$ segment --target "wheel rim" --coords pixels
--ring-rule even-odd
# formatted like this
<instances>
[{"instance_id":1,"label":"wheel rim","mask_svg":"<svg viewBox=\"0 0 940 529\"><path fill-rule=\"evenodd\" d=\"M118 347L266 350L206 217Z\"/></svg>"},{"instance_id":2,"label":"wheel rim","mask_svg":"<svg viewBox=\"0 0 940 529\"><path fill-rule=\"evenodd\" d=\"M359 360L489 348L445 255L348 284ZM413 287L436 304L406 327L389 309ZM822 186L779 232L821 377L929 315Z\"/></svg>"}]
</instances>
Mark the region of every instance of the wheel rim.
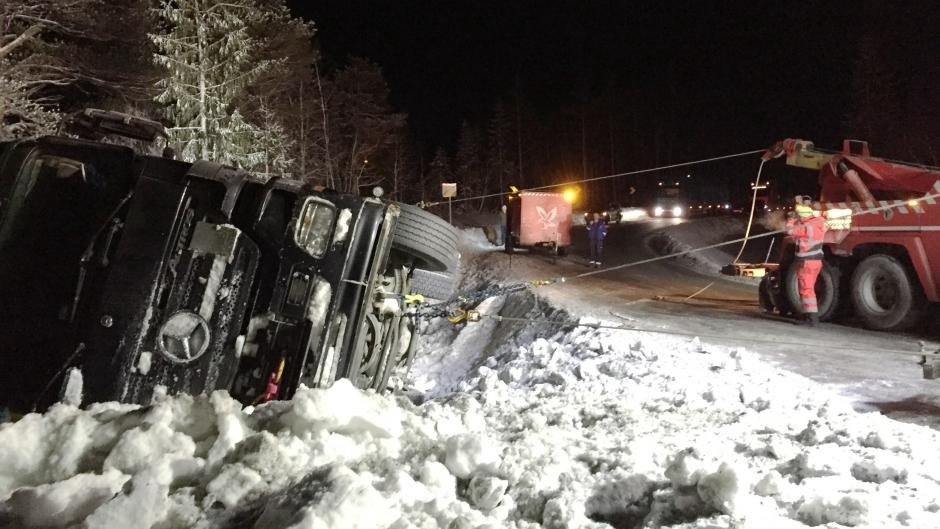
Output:
<instances>
[{"instance_id":1,"label":"wheel rim","mask_svg":"<svg viewBox=\"0 0 940 529\"><path fill-rule=\"evenodd\" d=\"M363 331L364 338L361 352L362 356L357 375L356 385L361 388L367 388L371 386L376 375L376 369L379 363L379 358L381 355L383 331L382 325L374 315L369 314L363 324Z\"/></svg>"},{"instance_id":2,"label":"wheel rim","mask_svg":"<svg viewBox=\"0 0 940 529\"><path fill-rule=\"evenodd\" d=\"M890 274L882 272L872 274L863 292L863 297L867 306L874 311L880 313L887 313L894 309L898 304L900 287L898 280Z\"/></svg>"}]
</instances>

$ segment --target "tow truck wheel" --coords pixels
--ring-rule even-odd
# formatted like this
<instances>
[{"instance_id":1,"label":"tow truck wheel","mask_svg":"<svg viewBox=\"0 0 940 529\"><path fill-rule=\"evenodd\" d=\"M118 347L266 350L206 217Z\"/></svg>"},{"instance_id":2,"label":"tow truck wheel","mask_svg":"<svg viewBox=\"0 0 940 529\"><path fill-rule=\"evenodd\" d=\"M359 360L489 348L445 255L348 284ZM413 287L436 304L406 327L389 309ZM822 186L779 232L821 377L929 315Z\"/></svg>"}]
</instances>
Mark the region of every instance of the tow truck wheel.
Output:
<instances>
[{"instance_id":1,"label":"tow truck wheel","mask_svg":"<svg viewBox=\"0 0 940 529\"><path fill-rule=\"evenodd\" d=\"M815 289L817 298L818 314L820 321L831 321L836 317L841 307L840 298L840 291L841 271L836 267L825 261L817 278ZM798 262L793 262L786 272L784 285L786 295L790 305L798 315L802 311L797 278Z\"/></svg>"},{"instance_id":2,"label":"tow truck wheel","mask_svg":"<svg viewBox=\"0 0 940 529\"><path fill-rule=\"evenodd\" d=\"M773 314L775 309L769 276L764 276L760 282L758 291L759 299L758 299L760 308L767 314Z\"/></svg>"},{"instance_id":3,"label":"tow truck wheel","mask_svg":"<svg viewBox=\"0 0 940 529\"><path fill-rule=\"evenodd\" d=\"M919 283L910 268L896 258L885 254L876 254L868 257L859 264L851 279L851 294L856 313L867 328L890 331L907 329L917 323L923 315L926 301Z\"/></svg>"}]
</instances>

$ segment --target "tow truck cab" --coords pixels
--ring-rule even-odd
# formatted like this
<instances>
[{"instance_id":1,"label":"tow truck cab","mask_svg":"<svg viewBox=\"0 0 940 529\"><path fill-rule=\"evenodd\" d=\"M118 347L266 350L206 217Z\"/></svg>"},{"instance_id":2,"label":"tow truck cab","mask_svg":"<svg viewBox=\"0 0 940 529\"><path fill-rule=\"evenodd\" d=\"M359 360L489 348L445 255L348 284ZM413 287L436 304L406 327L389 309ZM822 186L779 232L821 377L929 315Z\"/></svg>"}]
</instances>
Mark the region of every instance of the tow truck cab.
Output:
<instances>
[{"instance_id":1,"label":"tow truck cab","mask_svg":"<svg viewBox=\"0 0 940 529\"><path fill-rule=\"evenodd\" d=\"M224 388L245 403L291 396L300 384L327 385L339 377L348 377L362 387L384 388L399 351L409 350L411 343L384 345L384 340L410 339L410 333L392 333L375 325L391 316L376 313L377 299L407 294L408 270L389 259L398 206L377 200L321 190L276 178L261 182L236 169L205 161L190 163L139 154L130 148L81 139L51 137L0 144L0 360L1 405L20 412L44 408L56 400L71 368L80 368L85 402L112 401L148 404L158 386L170 393L201 393ZM405 325L399 313L393 325Z\"/></svg>"}]
</instances>

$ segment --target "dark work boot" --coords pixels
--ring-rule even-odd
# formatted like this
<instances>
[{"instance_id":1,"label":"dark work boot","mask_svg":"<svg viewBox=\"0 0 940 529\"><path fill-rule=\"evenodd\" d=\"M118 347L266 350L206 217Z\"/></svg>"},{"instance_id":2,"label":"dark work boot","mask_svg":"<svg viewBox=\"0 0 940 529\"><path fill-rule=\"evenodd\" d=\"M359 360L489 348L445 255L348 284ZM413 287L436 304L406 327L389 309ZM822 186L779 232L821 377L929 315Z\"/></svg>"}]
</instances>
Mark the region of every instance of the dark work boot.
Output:
<instances>
[{"instance_id":1,"label":"dark work boot","mask_svg":"<svg viewBox=\"0 0 940 529\"><path fill-rule=\"evenodd\" d=\"M819 323L819 318L818 313L809 313L804 315L806 325L810 327L816 327Z\"/></svg>"}]
</instances>

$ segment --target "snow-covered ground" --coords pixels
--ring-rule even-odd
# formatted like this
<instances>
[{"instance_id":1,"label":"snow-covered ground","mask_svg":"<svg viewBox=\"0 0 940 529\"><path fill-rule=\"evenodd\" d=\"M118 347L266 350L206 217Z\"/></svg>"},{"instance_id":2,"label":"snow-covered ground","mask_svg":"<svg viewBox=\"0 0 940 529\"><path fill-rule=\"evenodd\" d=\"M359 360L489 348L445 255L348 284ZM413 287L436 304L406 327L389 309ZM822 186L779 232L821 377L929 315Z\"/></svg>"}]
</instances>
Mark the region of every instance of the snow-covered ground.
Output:
<instances>
[{"instance_id":1,"label":"snow-covered ground","mask_svg":"<svg viewBox=\"0 0 940 529\"><path fill-rule=\"evenodd\" d=\"M407 377L423 395L421 405L405 397L361 392L343 380L326 390L301 389L293 400L244 409L226 395L163 398L147 409L106 403L83 410L63 405L0 427L0 525L7 527L304 528L623 528L644 527L780 528L824 525L828 526L940 528L940 433L853 409L824 386L762 362L750 351L713 345L694 339L591 327L599 321L579 318L524 292L490 300L478 308L485 314L549 320L538 323L486 320L457 327L437 321L425 322L423 354ZM461 249L467 287L499 281L502 270L478 267L492 249L479 231L469 231Z\"/></svg>"}]
</instances>

